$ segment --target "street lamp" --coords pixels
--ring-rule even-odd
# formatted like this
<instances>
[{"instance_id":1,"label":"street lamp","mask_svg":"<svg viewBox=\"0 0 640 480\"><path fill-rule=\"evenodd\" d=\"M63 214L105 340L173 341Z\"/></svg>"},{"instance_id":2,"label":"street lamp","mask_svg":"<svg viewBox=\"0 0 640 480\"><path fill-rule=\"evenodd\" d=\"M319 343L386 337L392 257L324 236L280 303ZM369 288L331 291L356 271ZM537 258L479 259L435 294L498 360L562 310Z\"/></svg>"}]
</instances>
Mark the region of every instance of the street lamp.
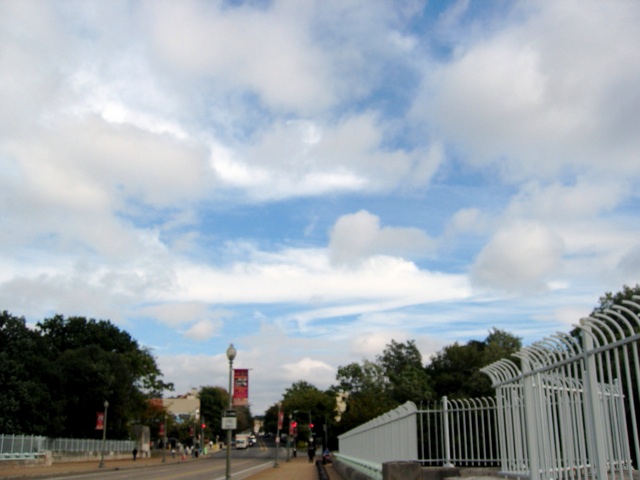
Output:
<instances>
[{"instance_id":1,"label":"street lamp","mask_svg":"<svg viewBox=\"0 0 640 480\"><path fill-rule=\"evenodd\" d=\"M102 445L101 460L99 465L99 469L104 467L104 460L106 440L107 422L107 412L109 404L109 402L105 400L104 403L104 413L103 434Z\"/></svg>"},{"instance_id":2,"label":"street lamp","mask_svg":"<svg viewBox=\"0 0 640 480\"><path fill-rule=\"evenodd\" d=\"M166 463L166 451L167 433L166 435L167 429L167 415L165 410L164 419L164 427L162 444L163 446L162 459L162 463Z\"/></svg>"},{"instance_id":3,"label":"street lamp","mask_svg":"<svg viewBox=\"0 0 640 480\"><path fill-rule=\"evenodd\" d=\"M275 457L274 468L275 468L279 467L278 458L278 456L280 440L282 424L282 402L278 402L278 414L277 435L275 440L276 444L276 453Z\"/></svg>"},{"instance_id":4,"label":"street lamp","mask_svg":"<svg viewBox=\"0 0 640 480\"><path fill-rule=\"evenodd\" d=\"M233 364L233 360L235 359L237 351L231 343L226 352L226 355L229 361L229 388L228 392L229 396L228 407L230 411L232 408L232 384ZM231 445L232 433L231 429L227 429L226 456L226 471L225 480L231 480Z\"/></svg>"},{"instance_id":5,"label":"street lamp","mask_svg":"<svg viewBox=\"0 0 640 480\"><path fill-rule=\"evenodd\" d=\"M286 461L289 462L290 460L290 447L292 432L292 413L289 413L289 431L287 437L287 456Z\"/></svg>"}]
</instances>

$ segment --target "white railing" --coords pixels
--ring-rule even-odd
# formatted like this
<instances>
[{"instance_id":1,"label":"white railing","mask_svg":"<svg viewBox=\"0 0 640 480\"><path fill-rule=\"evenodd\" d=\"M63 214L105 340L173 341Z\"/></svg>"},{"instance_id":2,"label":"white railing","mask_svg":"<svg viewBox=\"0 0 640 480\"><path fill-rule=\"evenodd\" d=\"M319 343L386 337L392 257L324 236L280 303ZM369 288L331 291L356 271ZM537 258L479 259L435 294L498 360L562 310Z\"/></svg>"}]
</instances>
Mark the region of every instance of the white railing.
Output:
<instances>
[{"instance_id":1,"label":"white railing","mask_svg":"<svg viewBox=\"0 0 640 480\"><path fill-rule=\"evenodd\" d=\"M382 472L382 463L389 461L415 460L418 456L417 425L416 417L418 410L413 402L408 402L396 409L391 411L339 436L339 451L342 455L379 465Z\"/></svg>"},{"instance_id":2,"label":"white railing","mask_svg":"<svg viewBox=\"0 0 640 480\"><path fill-rule=\"evenodd\" d=\"M382 464L389 461L416 461L425 466L498 466L499 462L496 434L496 402L490 398L451 400L444 397L441 402L418 409L413 402L408 402L396 409L339 436L339 459L375 479L382 475Z\"/></svg>"},{"instance_id":3,"label":"white railing","mask_svg":"<svg viewBox=\"0 0 640 480\"><path fill-rule=\"evenodd\" d=\"M31 458L42 454L47 451L56 452L100 452L103 448L102 440L98 439L76 439L50 438L42 436L24 435L8 435L0 434L0 460L10 460L22 458ZM110 452L131 452L136 445L136 442L131 440L107 440L104 444L104 450Z\"/></svg>"},{"instance_id":4,"label":"white railing","mask_svg":"<svg viewBox=\"0 0 640 480\"><path fill-rule=\"evenodd\" d=\"M582 319L578 326L580 338L561 333L554 335L521 350L516 355L517 361L501 360L482 370L490 377L496 390L498 406L498 427L502 473L537 480L560 479L631 479L638 466L639 452L637 413L640 394L640 368L638 349L640 338L639 297L634 297L634 302L626 301L591 317Z\"/></svg>"}]
</instances>

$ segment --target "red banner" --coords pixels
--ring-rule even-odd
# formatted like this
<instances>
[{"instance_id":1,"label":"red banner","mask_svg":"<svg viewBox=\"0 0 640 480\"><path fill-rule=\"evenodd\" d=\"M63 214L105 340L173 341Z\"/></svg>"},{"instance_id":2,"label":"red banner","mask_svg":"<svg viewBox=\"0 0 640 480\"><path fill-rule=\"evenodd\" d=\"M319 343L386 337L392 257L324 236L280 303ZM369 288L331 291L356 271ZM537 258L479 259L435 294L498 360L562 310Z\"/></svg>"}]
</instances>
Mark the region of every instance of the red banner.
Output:
<instances>
[{"instance_id":1,"label":"red banner","mask_svg":"<svg viewBox=\"0 0 640 480\"><path fill-rule=\"evenodd\" d=\"M282 430L283 427L284 413L283 411L279 411L278 414L278 422L277 426L278 430Z\"/></svg>"},{"instance_id":2,"label":"red banner","mask_svg":"<svg viewBox=\"0 0 640 480\"><path fill-rule=\"evenodd\" d=\"M248 399L249 381L248 377L249 373L248 369L234 369L234 377L233 400L233 406L245 406L249 404Z\"/></svg>"},{"instance_id":3,"label":"red banner","mask_svg":"<svg viewBox=\"0 0 640 480\"><path fill-rule=\"evenodd\" d=\"M103 430L104 428L104 412L97 412L96 415L96 425L95 429L98 430Z\"/></svg>"},{"instance_id":4,"label":"red banner","mask_svg":"<svg viewBox=\"0 0 640 480\"><path fill-rule=\"evenodd\" d=\"M164 437L165 433L165 425L164 423L160 423L159 426L159 435L160 437Z\"/></svg>"}]
</instances>

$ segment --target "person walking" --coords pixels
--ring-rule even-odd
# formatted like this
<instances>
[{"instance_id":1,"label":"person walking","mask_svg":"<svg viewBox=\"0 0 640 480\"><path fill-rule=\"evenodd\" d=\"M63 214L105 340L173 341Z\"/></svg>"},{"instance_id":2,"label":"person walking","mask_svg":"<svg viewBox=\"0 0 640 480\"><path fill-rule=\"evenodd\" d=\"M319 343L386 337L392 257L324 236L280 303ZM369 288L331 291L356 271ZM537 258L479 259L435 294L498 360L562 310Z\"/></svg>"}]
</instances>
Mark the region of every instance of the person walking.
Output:
<instances>
[{"instance_id":1,"label":"person walking","mask_svg":"<svg viewBox=\"0 0 640 480\"><path fill-rule=\"evenodd\" d=\"M315 456L315 447L310 442L308 449L308 453L309 463L313 463Z\"/></svg>"}]
</instances>

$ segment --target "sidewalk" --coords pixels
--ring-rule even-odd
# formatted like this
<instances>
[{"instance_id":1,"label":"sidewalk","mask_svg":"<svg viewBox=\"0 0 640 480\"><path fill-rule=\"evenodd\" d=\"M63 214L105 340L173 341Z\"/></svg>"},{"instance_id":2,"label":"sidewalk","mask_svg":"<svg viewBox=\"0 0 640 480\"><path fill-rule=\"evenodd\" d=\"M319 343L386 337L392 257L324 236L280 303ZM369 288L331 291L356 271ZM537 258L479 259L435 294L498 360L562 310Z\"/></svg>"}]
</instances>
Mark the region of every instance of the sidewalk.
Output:
<instances>
[{"instance_id":1,"label":"sidewalk","mask_svg":"<svg viewBox=\"0 0 640 480\"><path fill-rule=\"evenodd\" d=\"M318 472L315 463L309 463L306 457L291 458L287 463L286 459L279 462L279 466L266 469L259 472L247 478L247 480L318 480ZM333 479L335 477L329 477Z\"/></svg>"},{"instance_id":2,"label":"sidewalk","mask_svg":"<svg viewBox=\"0 0 640 480\"><path fill-rule=\"evenodd\" d=\"M67 462L55 463L50 466L41 466L37 465L16 467L0 466L0 478L4 480L17 480L45 478L55 475L61 475L93 471L98 471L99 459L95 461ZM278 468L270 467L260 471L249 477L244 477L248 480L318 480L317 466L313 463L309 463L306 457L291 458L289 462L284 459L280 461ZM162 457L153 457L151 458L138 458L135 462L131 459L115 460L105 460L105 468L110 470L117 469L121 470L142 468L162 465ZM342 480L340 476L334 471L331 466L327 464L327 471L331 480ZM165 464L179 463L183 462L179 457L173 458L166 456ZM187 458L184 462L198 461L197 459Z\"/></svg>"},{"instance_id":3,"label":"sidewalk","mask_svg":"<svg viewBox=\"0 0 640 480\"><path fill-rule=\"evenodd\" d=\"M7 479L42 478L53 475L62 475L82 472L97 471L101 459L97 458L95 460L87 461L65 462L55 463L49 466L39 465L9 466L0 465L0 478ZM162 457L152 457L150 458L138 458L135 462L131 459L105 460L104 464L106 469L127 469L142 468L162 464ZM169 455L164 462L169 463L177 463L181 461L179 458L171 458ZM197 461L190 458L184 461Z\"/></svg>"}]
</instances>

